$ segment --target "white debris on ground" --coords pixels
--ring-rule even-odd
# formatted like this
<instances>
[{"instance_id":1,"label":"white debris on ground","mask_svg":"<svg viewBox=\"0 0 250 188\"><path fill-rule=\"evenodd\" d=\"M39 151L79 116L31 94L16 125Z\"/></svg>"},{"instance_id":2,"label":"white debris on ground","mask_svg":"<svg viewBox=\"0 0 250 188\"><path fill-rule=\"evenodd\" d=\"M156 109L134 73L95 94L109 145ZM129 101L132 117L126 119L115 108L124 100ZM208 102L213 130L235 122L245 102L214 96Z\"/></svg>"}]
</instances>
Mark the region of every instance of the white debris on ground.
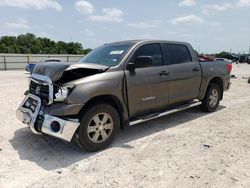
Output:
<instances>
[{"instance_id":1,"label":"white debris on ground","mask_svg":"<svg viewBox=\"0 0 250 188\"><path fill-rule=\"evenodd\" d=\"M217 112L209 114L201 112L198 107L174 114L136 126L120 132L114 144L110 148L100 152L90 153L82 151L72 143L67 143L51 137L35 135L24 125L16 120L15 111L21 102L28 83L27 80L28 74L16 71L0 72L0 130L0 187L118 187L250 187L250 86L243 77L250 77L250 65L240 65L238 69L236 65L233 72L238 78L232 80L232 88L224 94L224 98Z\"/></svg>"}]
</instances>

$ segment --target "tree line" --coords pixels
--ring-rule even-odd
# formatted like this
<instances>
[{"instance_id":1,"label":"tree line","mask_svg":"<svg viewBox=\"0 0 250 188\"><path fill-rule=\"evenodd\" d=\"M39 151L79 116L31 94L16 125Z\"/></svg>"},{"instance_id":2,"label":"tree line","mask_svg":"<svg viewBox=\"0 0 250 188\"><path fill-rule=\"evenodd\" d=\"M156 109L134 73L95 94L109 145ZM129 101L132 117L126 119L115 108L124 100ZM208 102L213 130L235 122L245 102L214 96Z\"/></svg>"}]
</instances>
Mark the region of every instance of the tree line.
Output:
<instances>
[{"instance_id":1,"label":"tree line","mask_svg":"<svg viewBox=\"0 0 250 188\"><path fill-rule=\"evenodd\" d=\"M92 50L90 49L84 49L81 43L75 42L70 42L68 43L61 41L56 42L48 38L37 37L33 34L29 33L15 37L17 36L4 36L0 38L0 53L8 53L29 54L86 54Z\"/></svg>"}]
</instances>

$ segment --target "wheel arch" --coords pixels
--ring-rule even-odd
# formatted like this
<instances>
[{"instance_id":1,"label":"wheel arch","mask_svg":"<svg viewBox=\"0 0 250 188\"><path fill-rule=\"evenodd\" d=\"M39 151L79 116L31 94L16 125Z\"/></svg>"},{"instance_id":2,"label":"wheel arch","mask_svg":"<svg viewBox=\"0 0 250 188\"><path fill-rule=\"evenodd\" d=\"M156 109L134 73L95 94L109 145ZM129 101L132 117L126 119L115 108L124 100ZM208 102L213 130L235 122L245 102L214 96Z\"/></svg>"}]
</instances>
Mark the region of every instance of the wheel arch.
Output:
<instances>
[{"instance_id":1,"label":"wheel arch","mask_svg":"<svg viewBox=\"0 0 250 188\"><path fill-rule=\"evenodd\" d=\"M124 123L127 118L126 119L127 115L126 110L124 106L118 97L117 97L113 95L99 95L101 96L96 96L87 101L87 103L83 106L78 115L80 119L81 116L82 118L83 113L89 108L94 105L98 104L105 103L110 105L116 109L119 115L120 119L120 128L123 129L125 128L125 123Z\"/></svg>"},{"instance_id":2,"label":"wheel arch","mask_svg":"<svg viewBox=\"0 0 250 188\"><path fill-rule=\"evenodd\" d=\"M220 100L224 99L223 98L224 87L224 83L222 78L218 76L214 76L216 77L211 78L207 85L203 98L204 98L210 84L215 84L219 86L221 93Z\"/></svg>"}]
</instances>

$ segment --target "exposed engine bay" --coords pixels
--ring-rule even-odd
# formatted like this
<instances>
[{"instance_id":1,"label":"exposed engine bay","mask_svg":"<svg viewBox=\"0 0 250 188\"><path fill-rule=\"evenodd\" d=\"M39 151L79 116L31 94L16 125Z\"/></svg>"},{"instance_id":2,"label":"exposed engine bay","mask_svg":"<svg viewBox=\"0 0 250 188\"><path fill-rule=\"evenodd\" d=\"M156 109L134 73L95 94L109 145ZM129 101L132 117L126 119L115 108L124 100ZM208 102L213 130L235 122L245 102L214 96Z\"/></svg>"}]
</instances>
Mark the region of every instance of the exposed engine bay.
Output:
<instances>
[{"instance_id":1,"label":"exposed engine bay","mask_svg":"<svg viewBox=\"0 0 250 188\"><path fill-rule=\"evenodd\" d=\"M109 67L101 65L93 64L79 63L59 62L57 63L49 64L50 66L49 65L48 67L48 63L40 63L36 65L32 72L32 74L36 74L45 76L49 77L52 81L55 84L60 86L65 83L68 82L86 77L97 74L105 72Z\"/></svg>"}]
</instances>

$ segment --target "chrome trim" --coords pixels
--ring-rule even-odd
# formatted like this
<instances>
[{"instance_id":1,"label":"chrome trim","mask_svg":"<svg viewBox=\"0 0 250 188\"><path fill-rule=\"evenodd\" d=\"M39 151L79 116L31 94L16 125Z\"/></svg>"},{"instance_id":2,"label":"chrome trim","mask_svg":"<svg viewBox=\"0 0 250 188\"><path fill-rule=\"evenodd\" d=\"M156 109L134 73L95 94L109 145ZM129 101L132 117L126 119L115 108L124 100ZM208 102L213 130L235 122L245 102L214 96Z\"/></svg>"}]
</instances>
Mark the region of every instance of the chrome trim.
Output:
<instances>
[{"instance_id":1,"label":"chrome trim","mask_svg":"<svg viewBox=\"0 0 250 188\"><path fill-rule=\"evenodd\" d=\"M70 142L80 124L78 119L63 119L53 116L47 115L49 114L44 114L44 120L42 124L42 132L44 133ZM41 110L41 99L38 97L29 93L24 99L19 107L16 112L16 115L19 120L29 126L33 133L37 134L41 134L40 133L36 131L34 126L38 115ZM34 113L29 109L23 107L23 106L29 97L35 99L33 100L37 100L37 105ZM57 121L60 125L60 129L58 132L54 132L51 128L51 126L50 126L53 121Z\"/></svg>"},{"instance_id":2,"label":"chrome trim","mask_svg":"<svg viewBox=\"0 0 250 188\"><path fill-rule=\"evenodd\" d=\"M196 102L186 105L184 105L178 108L178 107L174 109L170 110L168 110L157 115L146 119L140 119L133 121L132 120L129 124L129 126L132 126L140 123L147 122L147 121L155 119L161 117L177 112L181 111L197 106L201 105L201 102Z\"/></svg>"},{"instance_id":3,"label":"chrome trim","mask_svg":"<svg viewBox=\"0 0 250 188\"><path fill-rule=\"evenodd\" d=\"M42 127L42 132L49 135L65 140L69 142L70 142L74 135L76 131L80 124L78 119L72 120L66 120L53 116L52 116L45 114L44 117L44 121ZM54 132L51 128L51 126L50 126L53 121L57 121L60 125L60 129L58 132Z\"/></svg>"},{"instance_id":4,"label":"chrome trim","mask_svg":"<svg viewBox=\"0 0 250 188\"><path fill-rule=\"evenodd\" d=\"M18 119L22 122L26 124L28 124L31 129L33 133L37 134L39 133L35 130L34 125L39 112L41 107L41 99L38 97L34 95L29 93L24 99L19 107L16 112L16 115ZM37 101L37 105L34 113L29 109L23 107L28 98L32 98Z\"/></svg>"},{"instance_id":5,"label":"chrome trim","mask_svg":"<svg viewBox=\"0 0 250 188\"><path fill-rule=\"evenodd\" d=\"M54 89L53 88L53 83L51 79L49 77L37 74L32 74L30 78L30 80L31 80L37 83L37 84L48 85L49 87L49 100L48 105L52 104L53 102L54 97L53 96Z\"/></svg>"},{"instance_id":6,"label":"chrome trim","mask_svg":"<svg viewBox=\"0 0 250 188\"><path fill-rule=\"evenodd\" d=\"M52 80L48 77L43 75L36 74L32 74L31 77L32 78L36 79L38 82L36 83L41 83L38 81L43 81L49 84L49 85L53 84Z\"/></svg>"}]
</instances>

